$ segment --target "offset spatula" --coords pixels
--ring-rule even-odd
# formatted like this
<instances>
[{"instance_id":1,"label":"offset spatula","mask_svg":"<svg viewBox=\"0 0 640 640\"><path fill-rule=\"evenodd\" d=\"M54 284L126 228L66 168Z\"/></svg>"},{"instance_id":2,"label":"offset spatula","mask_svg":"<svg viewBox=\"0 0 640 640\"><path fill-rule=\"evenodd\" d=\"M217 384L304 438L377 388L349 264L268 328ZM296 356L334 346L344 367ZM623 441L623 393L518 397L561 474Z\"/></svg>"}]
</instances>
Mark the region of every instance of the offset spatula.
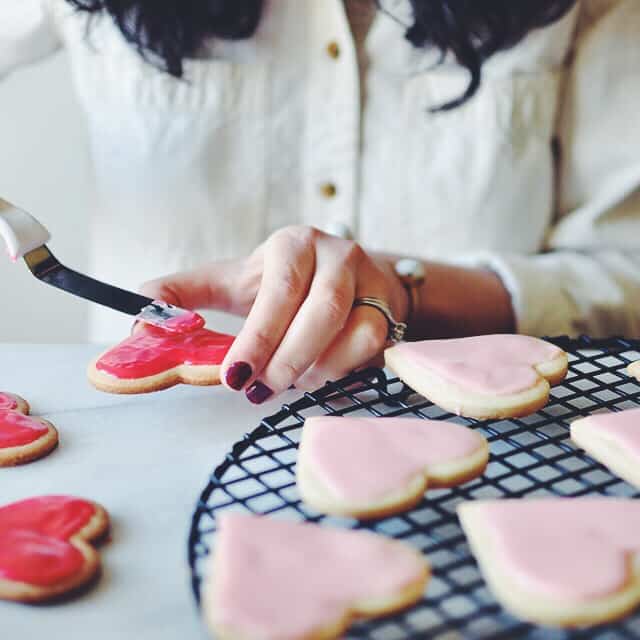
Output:
<instances>
[{"instance_id":1,"label":"offset spatula","mask_svg":"<svg viewBox=\"0 0 640 640\"><path fill-rule=\"evenodd\" d=\"M48 284L83 298L135 317L145 322L174 331L179 332L202 326L203 322L201 318L192 312L101 282L62 265L55 257L46 245L51 236L45 227L29 214L0 198L0 235L6 242L11 259L15 261L22 257L35 277Z\"/></svg>"}]
</instances>

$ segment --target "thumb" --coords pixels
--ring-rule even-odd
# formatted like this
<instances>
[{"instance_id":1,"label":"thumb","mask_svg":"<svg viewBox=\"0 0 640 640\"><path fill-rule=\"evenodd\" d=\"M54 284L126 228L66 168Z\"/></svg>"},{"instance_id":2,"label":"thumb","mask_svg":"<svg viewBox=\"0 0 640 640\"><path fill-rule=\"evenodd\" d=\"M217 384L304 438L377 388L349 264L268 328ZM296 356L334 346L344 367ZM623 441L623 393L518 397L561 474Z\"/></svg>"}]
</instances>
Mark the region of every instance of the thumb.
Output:
<instances>
[{"instance_id":1,"label":"thumb","mask_svg":"<svg viewBox=\"0 0 640 640\"><path fill-rule=\"evenodd\" d=\"M160 300L187 309L216 309L229 312L233 307L231 279L238 268L234 261L226 261L207 264L192 270L180 272L159 278L145 283L141 288L142 294L155 300Z\"/></svg>"}]
</instances>

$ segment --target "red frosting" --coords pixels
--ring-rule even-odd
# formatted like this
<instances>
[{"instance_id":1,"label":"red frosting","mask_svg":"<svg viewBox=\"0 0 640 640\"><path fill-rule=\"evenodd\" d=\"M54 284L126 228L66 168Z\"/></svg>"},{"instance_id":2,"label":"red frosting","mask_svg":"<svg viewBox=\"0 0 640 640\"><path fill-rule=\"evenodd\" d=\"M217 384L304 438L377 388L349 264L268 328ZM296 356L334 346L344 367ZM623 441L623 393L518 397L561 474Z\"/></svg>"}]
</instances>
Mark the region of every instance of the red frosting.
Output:
<instances>
[{"instance_id":1,"label":"red frosting","mask_svg":"<svg viewBox=\"0 0 640 640\"><path fill-rule=\"evenodd\" d=\"M0 410L0 449L27 445L34 442L48 433L48 427L41 422L16 411Z\"/></svg>"},{"instance_id":2,"label":"red frosting","mask_svg":"<svg viewBox=\"0 0 640 640\"><path fill-rule=\"evenodd\" d=\"M7 394L0 392L0 410L14 410L18 408L18 404L15 399L11 396Z\"/></svg>"},{"instance_id":3,"label":"red frosting","mask_svg":"<svg viewBox=\"0 0 640 640\"><path fill-rule=\"evenodd\" d=\"M104 354L96 363L97 369L121 379L136 379L156 375L182 365L220 365L234 340L233 336L218 333L202 328L184 333L169 332L163 329L145 324L143 328Z\"/></svg>"},{"instance_id":4,"label":"red frosting","mask_svg":"<svg viewBox=\"0 0 640 640\"><path fill-rule=\"evenodd\" d=\"M168 330L173 332L184 333L190 332L204 327L205 321L202 316L192 311L189 311L185 313L171 318L165 322L163 326Z\"/></svg>"},{"instance_id":5,"label":"red frosting","mask_svg":"<svg viewBox=\"0 0 640 640\"><path fill-rule=\"evenodd\" d=\"M70 538L86 526L96 512L93 504L84 500L62 496L47 496L24 500L0 508L0 579L31 584L46 587L70 578L83 569L84 557L79 550L68 542Z\"/></svg>"}]
</instances>

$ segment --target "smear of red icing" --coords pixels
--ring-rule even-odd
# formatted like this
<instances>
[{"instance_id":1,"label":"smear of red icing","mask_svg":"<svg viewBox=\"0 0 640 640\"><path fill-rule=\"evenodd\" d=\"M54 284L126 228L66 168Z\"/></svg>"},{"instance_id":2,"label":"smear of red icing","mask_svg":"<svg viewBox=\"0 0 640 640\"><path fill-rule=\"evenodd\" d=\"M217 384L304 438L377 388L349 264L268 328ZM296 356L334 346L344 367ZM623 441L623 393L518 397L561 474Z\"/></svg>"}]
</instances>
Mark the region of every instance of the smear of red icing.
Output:
<instances>
[{"instance_id":1,"label":"smear of red icing","mask_svg":"<svg viewBox=\"0 0 640 640\"><path fill-rule=\"evenodd\" d=\"M18 408L18 404L14 398L7 394L0 392L0 410L14 410Z\"/></svg>"},{"instance_id":2,"label":"smear of red icing","mask_svg":"<svg viewBox=\"0 0 640 640\"><path fill-rule=\"evenodd\" d=\"M184 333L169 332L163 329L145 324L142 329L105 353L96 363L97 369L121 379L136 379L156 375L181 365L220 365L234 340L233 336L218 333L202 328Z\"/></svg>"},{"instance_id":3,"label":"smear of red icing","mask_svg":"<svg viewBox=\"0 0 640 640\"><path fill-rule=\"evenodd\" d=\"M0 449L28 445L47 434L48 428L40 422L28 416L26 416L16 411L0 410Z\"/></svg>"},{"instance_id":4,"label":"smear of red icing","mask_svg":"<svg viewBox=\"0 0 640 640\"><path fill-rule=\"evenodd\" d=\"M171 332L185 333L197 330L203 328L205 324L205 319L200 315L194 312L189 311L189 312L171 318L164 323L164 327Z\"/></svg>"},{"instance_id":5,"label":"smear of red icing","mask_svg":"<svg viewBox=\"0 0 640 640\"><path fill-rule=\"evenodd\" d=\"M85 526L95 514L95 507L90 502L65 496L47 496L24 500L0 508L0 579L8 580L42 586L49 586L72 577L81 570L84 562L83 555L67 541Z\"/></svg>"}]
</instances>

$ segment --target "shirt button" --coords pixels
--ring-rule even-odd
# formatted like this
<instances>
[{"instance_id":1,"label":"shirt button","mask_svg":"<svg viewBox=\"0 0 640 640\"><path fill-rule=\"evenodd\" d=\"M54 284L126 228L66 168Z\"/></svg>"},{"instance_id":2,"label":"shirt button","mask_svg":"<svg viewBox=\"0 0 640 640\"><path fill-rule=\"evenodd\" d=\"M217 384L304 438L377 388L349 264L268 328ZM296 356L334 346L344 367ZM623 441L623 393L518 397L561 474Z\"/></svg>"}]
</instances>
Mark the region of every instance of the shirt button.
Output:
<instances>
[{"instance_id":1,"label":"shirt button","mask_svg":"<svg viewBox=\"0 0 640 640\"><path fill-rule=\"evenodd\" d=\"M321 185L320 190L322 194L325 198L330 199L337 195L337 189L336 185L330 182L328 182Z\"/></svg>"},{"instance_id":2,"label":"shirt button","mask_svg":"<svg viewBox=\"0 0 640 640\"><path fill-rule=\"evenodd\" d=\"M329 56L334 59L338 59L341 53L340 48L337 42L333 41L327 45L326 50Z\"/></svg>"}]
</instances>

